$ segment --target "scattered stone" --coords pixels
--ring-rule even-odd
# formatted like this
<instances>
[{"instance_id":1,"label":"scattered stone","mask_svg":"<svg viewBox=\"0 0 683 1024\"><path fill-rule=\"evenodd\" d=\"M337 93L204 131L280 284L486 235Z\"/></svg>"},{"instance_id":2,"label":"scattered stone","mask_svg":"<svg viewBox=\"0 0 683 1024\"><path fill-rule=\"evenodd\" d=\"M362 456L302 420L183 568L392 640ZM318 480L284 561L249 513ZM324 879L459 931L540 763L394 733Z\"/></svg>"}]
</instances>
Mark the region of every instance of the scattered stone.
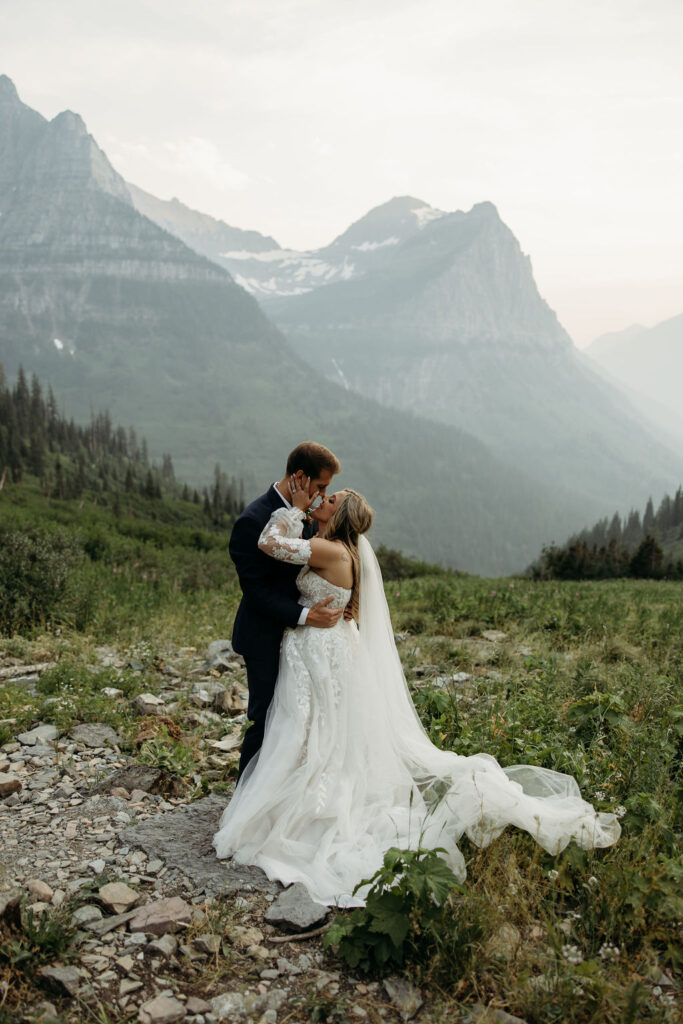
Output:
<instances>
[{"instance_id":1,"label":"scattered stone","mask_svg":"<svg viewBox=\"0 0 683 1024\"><path fill-rule=\"evenodd\" d=\"M265 915L266 921L284 930L298 932L302 932L314 928L323 923L328 914L328 908L312 900L305 886L300 883L296 883L280 894L275 902L270 906Z\"/></svg>"},{"instance_id":2,"label":"scattered stone","mask_svg":"<svg viewBox=\"0 0 683 1024\"><path fill-rule=\"evenodd\" d=\"M152 953L159 953L167 959L174 955L178 948L178 942L172 934L168 933L148 943L146 948Z\"/></svg>"},{"instance_id":3,"label":"scattered stone","mask_svg":"<svg viewBox=\"0 0 683 1024\"><path fill-rule=\"evenodd\" d=\"M119 745L121 741L119 737L113 728L103 723L88 723L78 725L71 729L69 734L71 738L86 745L91 748L98 748Z\"/></svg>"},{"instance_id":4,"label":"scattered stone","mask_svg":"<svg viewBox=\"0 0 683 1024\"><path fill-rule=\"evenodd\" d=\"M139 980L130 978L125 978L120 981L119 986L119 996L125 996L130 994L133 992L138 990L143 987L143 982ZM102 979L103 975L100 976Z\"/></svg>"},{"instance_id":5,"label":"scattered stone","mask_svg":"<svg viewBox=\"0 0 683 1024\"><path fill-rule=\"evenodd\" d=\"M115 700L123 696L123 690L113 687L104 687L101 692L111 699Z\"/></svg>"},{"instance_id":6,"label":"scattered stone","mask_svg":"<svg viewBox=\"0 0 683 1024\"><path fill-rule=\"evenodd\" d=\"M125 789L127 794L131 794L135 789L154 794L176 795L177 781L171 774L163 769L155 767L133 764L115 771L95 786L93 790L94 793L112 793L113 789L121 788Z\"/></svg>"},{"instance_id":7,"label":"scattered stone","mask_svg":"<svg viewBox=\"0 0 683 1024\"><path fill-rule=\"evenodd\" d=\"M177 1000L166 995L159 995L139 1006L138 1018L142 1024L175 1024L184 1020L187 1014L185 1006Z\"/></svg>"},{"instance_id":8,"label":"scattered stone","mask_svg":"<svg viewBox=\"0 0 683 1024\"><path fill-rule=\"evenodd\" d=\"M500 643L508 639L508 634L499 630L491 629L482 631L481 636L486 640L493 643Z\"/></svg>"},{"instance_id":9,"label":"scattered stone","mask_svg":"<svg viewBox=\"0 0 683 1024\"><path fill-rule=\"evenodd\" d=\"M19 792L22 790L22 781L15 775L10 773L0 772L0 797L6 797Z\"/></svg>"},{"instance_id":10,"label":"scattered stone","mask_svg":"<svg viewBox=\"0 0 683 1024\"><path fill-rule=\"evenodd\" d=\"M229 934L229 938L232 943L242 949L247 949L251 947L257 946L265 939L262 931L256 927L234 926Z\"/></svg>"},{"instance_id":11,"label":"scattered stone","mask_svg":"<svg viewBox=\"0 0 683 1024\"><path fill-rule=\"evenodd\" d=\"M393 975L384 979L383 986L391 1001L398 1010L404 1020L410 1020L422 1006L423 1002L420 991L406 979L397 975Z\"/></svg>"},{"instance_id":12,"label":"scattered stone","mask_svg":"<svg viewBox=\"0 0 683 1024\"><path fill-rule=\"evenodd\" d=\"M159 935L163 935L169 932L174 933L192 921L192 907L181 898L176 896L149 903L138 909L137 913L129 922L129 929L133 932L141 932Z\"/></svg>"},{"instance_id":13,"label":"scattered stone","mask_svg":"<svg viewBox=\"0 0 683 1024\"><path fill-rule=\"evenodd\" d=\"M72 915L72 921L80 927L86 926L93 922L102 920L103 915L101 909L93 905L85 905L78 908Z\"/></svg>"},{"instance_id":14,"label":"scattered stone","mask_svg":"<svg viewBox=\"0 0 683 1024\"><path fill-rule=\"evenodd\" d=\"M116 882L105 884L105 885L99 888L98 893L100 899L104 905L118 914L124 913L134 907L141 900L141 894L128 886L124 883Z\"/></svg>"},{"instance_id":15,"label":"scattered stone","mask_svg":"<svg viewBox=\"0 0 683 1024\"><path fill-rule=\"evenodd\" d=\"M32 730L22 733L17 736L17 740L25 746L45 745L54 741L58 738L58 729L53 724L41 724Z\"/></svg>"},{"instance_id":16,"label":"scattered stone","mask_svg":"<svg viewBox=\"0 0 683 1024\"><path fill-rule=\"evenodd\" d=\"M62 966L56 965L42 968L39 972L38 979L45 987L62 995L76 996L82 977L81 969L71 966Z\"/></svg>"},{"instance_id":17,"label":"scattered stone","mask_svg":"<svg viewBox=\"0 0 683 1024\"><path fill-rule=\"evenodd\" d=\"M29 879L26 884L29 892L33 896L38 900L45 902L48 902L52 900L54 893L51 887L46 883L39 879Z\"/></svg>"},{"instance_id":18,"label":"scattered stone","mask_svg":"<svg viewBox=\"0 0 683 1024\"><path fill-rule=\"evenodd\" d=\"M205 934L196 937L192 940L192 944L196 950L206 954L213 955L221 951L221 940L219 936L215 934Z\"/></svg>"},{"instance_id":19,"label":"scattered stone","mask_svg":"<svg viewBox=\"0 0 683 1024\"><path fill-rule=\"evenodd\" d=\"M273 989L262 993L248 993L232 992L224 993L215 997L211 1001L212 1012L220 1020L227 1020L231 1022L246 1017L251 1017L271 1011L277 1012L287 998L286 991L279 989Z\"/></svg>"},{"instance_id":20,"label":"scattered stone","mask_svg":"<svg viewBox=\"0 0 683 1024\"><path fill-rule=\"evenodd\" d=\"M48 1024L58 1019L59 1015L57 1010L53 1003L43 999L32 1011L32 1019L38 1024Z\"/></svg>"},{"instance_id":21,"label":"scattered stone","mask_svg":"<svg viewBox=\"0 0 683 1024\"><path fill-rule=\"evenodd\" d=\"M205 655L206 661L206 668L215 670L222 673L228 670L239 657L234 651L230 640L216 640L209 644Z\"/></svg>"},{"instance_id":22,"label":"scattered stone","mask_svg":"<svg viewBox=\"0 0 683 1024\"><path fill-rule=\"evenodd\" d=\"M129 974L134 970L135 962L130 954L126 954L126 955L116 958L115 964L124 974Z\"/></svg>"},{"instance_id":23,"label":"scattered stone","mask_svg":"<svg viewBox=\"0 0 683 1024\"><path fill-rule=\"evenodd\" d=\"M235 750L241 746L242 740L240 733L236 731L236 732L227 734L221 739L210 743L210 748L223 752L229 752Z\"/></svg>"},{"instance_id":24,"label":"scattered stone","mask_svg":"<svg viewBox=\"0 0 683 1024\"><path fill-rule=\"evenodd\" d=\"M212 1008L211 1004L205 1000L195 996L190 996L187 1000L185 1005L188 1015L195 1016L193 1015L204 1014L211 1012Z\"/></svg>"},{"instance_id":25,"label":"scattered stone","mask_svg":"<svg viewBox=\"0 0 683 1024\"><path fill-rule=\"evenodd\" d=\"M157 715L162 714L164 707L164 701L154 694L150 693L139 694L134 700L133 705L134 709L141 715Z\"/></svg>"}]
</instances>

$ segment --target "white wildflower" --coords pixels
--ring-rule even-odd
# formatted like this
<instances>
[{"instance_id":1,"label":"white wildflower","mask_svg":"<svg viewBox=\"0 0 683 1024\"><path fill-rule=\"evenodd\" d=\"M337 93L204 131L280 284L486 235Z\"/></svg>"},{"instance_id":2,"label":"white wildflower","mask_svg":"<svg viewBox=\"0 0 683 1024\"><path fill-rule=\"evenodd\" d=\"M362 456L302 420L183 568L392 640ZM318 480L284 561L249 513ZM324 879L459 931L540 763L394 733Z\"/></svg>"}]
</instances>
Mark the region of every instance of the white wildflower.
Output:
<instances>
[{"instance_id":1,"label":"white wildflower","mask_svg":"<svg viewBox=\"0 0 683 1024\"><path fill-rule=\"evenodd\" d=\"M587 881L587 885L592 888L596 887L600 884L599 883L598 879L594 876L590 876Z\"/></svg>"},{"instance_id":2,"label":"white wildflower","mask_svg":"<svg viewBox=\"0 0 683 1024\"><path fill-rule=\"evenodd\" d=\"M619 947L611 943L607 942L602 944L599 951L599 955L602 960L616 960L620 955L620 951Z\"/></svg>"},{"instance_id":3,"label":"white wildflower","mask_svg":"<svg viewBox=\"0 0 683 1024\"><path fill-rule=\"evenodd\" d=\"M615 810L614 813L617 818L620 819L626 814L626 808L622 805L618 805Z\"/></svg>"},{"instance_id":4,"label":"white wildflower","mask_svg":"<svg viewBox=\"0 0 683 1024\"><path fill-rule=\"evenodd\" d=\"M562 946L562 955L571 965L577 965L583 962L583 957L578 946L566 944Z\"/></svg>"},{"instance_id":5,"label":"white wildflower","mask_svg":"<svg viewBox=\"0 0 683 1024\"><path fill-rule=\"evenodd\" d=\"M600 800L604 800L606 795L604 791L600 790L595 791L595 799Z\"/></svg>"},{"instance_id":6,"label":"white wildflower","mask_svg":"<svg viewBox=\"0 0 683 1024\"><path fill-rule=\"evenodd\" d=\"M550 881L555 881L559 876L559 872L556 870L549 870L547 874Z\"/></svg>"}]
</instances>

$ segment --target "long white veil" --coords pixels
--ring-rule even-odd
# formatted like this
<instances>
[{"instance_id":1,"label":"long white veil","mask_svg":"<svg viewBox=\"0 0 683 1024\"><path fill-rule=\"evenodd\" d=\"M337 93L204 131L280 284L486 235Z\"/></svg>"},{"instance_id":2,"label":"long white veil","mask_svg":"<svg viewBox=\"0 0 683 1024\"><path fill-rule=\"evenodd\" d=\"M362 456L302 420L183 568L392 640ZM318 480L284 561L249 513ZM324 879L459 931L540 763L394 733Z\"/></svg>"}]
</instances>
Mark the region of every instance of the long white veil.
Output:
<instances>
[{"instance_id":1,"label":"long white veil","mask_svg":"<svg viewBox=\"0 0 683 1024\"><path fill-rule=\"evenodd\" d=\"M414 707L397 650L379 564L369 541L362 535L358 543L360 570L359 620L360 668L364 697L359 713L378 723L376 734L378 749L373 751L373 770L391 777L398 762L407 768L415 783L409 799L422 810L420 842L424 845L445 845L455 872L464 875L464 865L455 845L464 831L478 845L486 845L510 823L525 829L548 851L557 854L572 838L584 847L609 846L620 836L620 824L613 814L598 813L582 798L575 778L540 766L524 764L503 767L487 752L468 756L441 750L431 743Z\"/></svg>"}]
</instances>

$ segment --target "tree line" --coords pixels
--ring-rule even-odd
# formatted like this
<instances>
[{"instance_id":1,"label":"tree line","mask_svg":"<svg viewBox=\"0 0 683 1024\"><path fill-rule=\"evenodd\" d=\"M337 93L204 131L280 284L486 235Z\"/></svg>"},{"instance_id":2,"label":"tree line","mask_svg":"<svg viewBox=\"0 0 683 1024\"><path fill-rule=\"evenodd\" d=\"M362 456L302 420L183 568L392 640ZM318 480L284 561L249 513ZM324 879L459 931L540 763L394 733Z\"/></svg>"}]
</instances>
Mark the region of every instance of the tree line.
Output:
<instances>
[{"instance_id":1,"label":"tree line","mask_svg":"<svg viewBox=\"0 0 683 1024\"><path fill-rule=\"evenodd\" d=\"M642 518L638 510L632 510L623 520L617 512L610 520L608 516L570 538L563 547L553 545L544 547L539 561L532 567L532 574L538 578L577 579L591 579L625 577L683 579L683 559L666 555L666 549L683 540L683 489L680 485L673 498L666 494L655 513L652 498L648 499Z\"/></svg>"},{"instance_id":2,"label":"tree line","mask_svg":"<svg viewBox=\"0 0 683 1024\"><path fill-rule=\"evenodd\" d=\"M78 499L86 492L94 496L112 493L116 496L135 495L154 501L164 498L175 498L202 505L205 518L215 526L223 526L244 509L244 489L242 481L228 475L216 464L212 483L198 490L176 480L171 454L163 453L160 466L150 461L146 439L137 435L134 427L126 428L113 424L108 411L93 413L89 424L80 426L60 413L51 385L45 390L34 373L29 381L20 365L14 387L10 387L0 363L0 489L21 483L25 475L37 478L45 498Z\"/></svg>"}]
</instances>

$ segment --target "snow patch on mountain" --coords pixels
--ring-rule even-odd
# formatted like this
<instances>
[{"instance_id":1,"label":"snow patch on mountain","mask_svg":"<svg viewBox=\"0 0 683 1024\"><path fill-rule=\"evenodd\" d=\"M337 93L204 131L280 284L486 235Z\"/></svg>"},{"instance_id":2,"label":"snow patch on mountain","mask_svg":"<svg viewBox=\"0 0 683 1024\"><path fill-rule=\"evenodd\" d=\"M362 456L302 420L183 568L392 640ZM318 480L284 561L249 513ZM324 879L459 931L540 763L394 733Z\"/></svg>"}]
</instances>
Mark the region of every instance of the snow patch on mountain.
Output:
<instances>
[{"instance_id":1,"label":"snow patch on mountain","mask_svg":"<svg viewBox=\"0 0 683 1024\"><path fill-rule=\"evenodd\" d=\"M414 209L412 211L417 221L418 227L421 230L429 223L446 215L446 212L434 208L428 205L426 205L420 208Z\"/></svg>"}]
</instances>

